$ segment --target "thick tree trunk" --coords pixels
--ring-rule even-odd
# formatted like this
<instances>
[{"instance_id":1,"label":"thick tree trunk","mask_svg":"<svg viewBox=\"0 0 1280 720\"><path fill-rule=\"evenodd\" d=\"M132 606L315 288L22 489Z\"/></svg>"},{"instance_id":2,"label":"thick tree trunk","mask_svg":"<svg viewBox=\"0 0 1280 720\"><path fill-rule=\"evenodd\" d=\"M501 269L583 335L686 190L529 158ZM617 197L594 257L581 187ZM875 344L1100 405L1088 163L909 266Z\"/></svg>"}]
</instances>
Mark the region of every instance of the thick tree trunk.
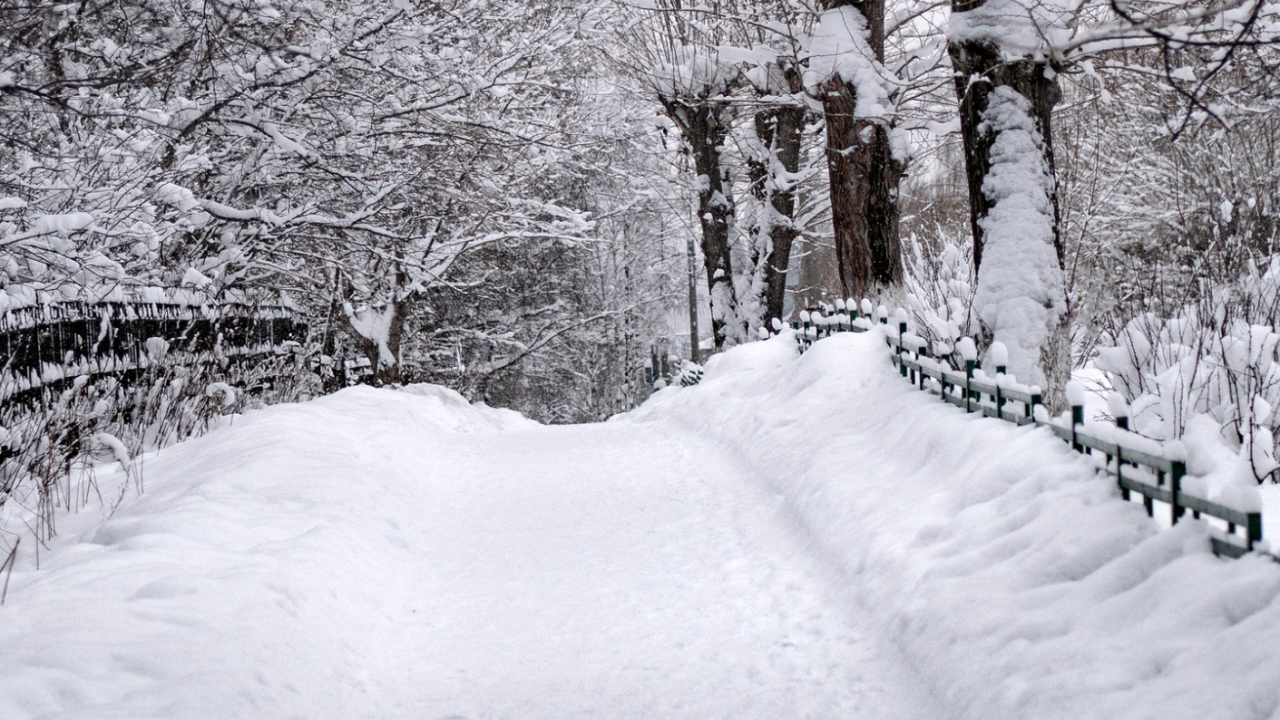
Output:
<instances>
[{"instance_id":1,"label":"thick tree trunk","mask_svg":"<svg viewBox=\"0 0 1280 720\"><path fill-rule=\"evenodd\" d=\"M752 193L764 207L764 216L757 226L757 246L764 254L757 258L762 308L761 319L764 327L769 327L771 319L782 317L792 246L799 232L795 219L796 196L790 180L779 183L777 169L793 176L798 172L807 110L802 107L768 107L755 115L756 133L764 154L748 161ZM800 71L792 66L783 70L793 93L800 92L803 88Z\"/></svg>"},{"instance_id":2,"label":"thick tree trunk","mask_svg":"<svg viewBox=\"0 0 1280 720\"><path fill-rule=\"evenodd\" d=\"M1061 231L1056 169L1052 142L1051 121L1053 107L1062 99L1054 71L1047 63L1030 59L1011 61L1001 56L1000 50L988 41L951 42L949 52L955 72L955 84L958 97L969 193L974 265L980 289L983 284L982 270L986 237L982 221L990 215L995 204L982 187L992 168L992 149L999 136L985 119L995 88L1007 87L1028 101L1030 115L1042 142L1044 167L1049 175L1049 201L1052 207L1052 241L1059 271L1063 270L1064 252ZM1071 371L1070 308L1065 295L1053 301L1060 310L1050 321L1040 348L1039 369L1044 376L1046 402L1051 412L1058 412L1065 408L1064 388ZM980 8L986 0L953 0L953 14ZM990 337L992 330L984 326L984 335Z\"/></svg>"},{"instance_id":3,"label":"thick tree trunk","mask_svg":"<svg viewBox=\"0 0 1280 720\"><path fill-rule=\"evenodd\" d=\"M999 50L988 43L965 42L950 44L949 51L955 73L955 83L960 106L961 131L965 155L970 204L971 224L974 239L973 254L975 268L980 268L984 236L978 220L987 216L992 205L982 190L982 183L991 169L990 150L996 138L994 133L982 132L983 115L987 109L991 92L996 86L1008 86L1030 101L1034 118L1045 147L1045 162L1054 180L1055 188L1051 198L1054 212L1054 244L1061 263L1064 254L1060 231L1058 196L1056 190L1056 170L1052 143L1051 122L1052 110L1062 97L1056 81L1045 77L1047 64L1030 60L1001 61ZM975 8L982 3L967 3L963 9Z\"/></svg>"},{"instance_id":4,"label":"thick tree trunk","mask_svg":"<svg viewBox=\"0 0 1280 720\"><path fill-rule=\"evenodd\" d=\"M843 292L848 296L858 298L875 293L878 289L902 284L902 270L899 228L898 190L906 165L892 156L887 127L883 121L855 117L856 95L854 86L835 76L821 88L826 127L828 168L835 243ZM828 0L825 8L852 7L864 16L868 26L867 44L879 63L884 60L884 0Z\"/></svg>"},{"instance_id":5,"label":"thick tree trunk","mask_svg":"<svg viewBox=\"0 0 1280 720\"><path fill-rule=\"evenodd\" d=\"M732 194L726 171L722 166L721 154L728 131L727 109L723 106L707 102L692 104L663 97L663 103L669 117L679 126L694 161L699 196L698 213L702 234L701 246L708 286L715 347L717 352L742 340L745 330L740 321L734 284L730 251L730 235L734 217Z\"/></svg>"}]
</instances>

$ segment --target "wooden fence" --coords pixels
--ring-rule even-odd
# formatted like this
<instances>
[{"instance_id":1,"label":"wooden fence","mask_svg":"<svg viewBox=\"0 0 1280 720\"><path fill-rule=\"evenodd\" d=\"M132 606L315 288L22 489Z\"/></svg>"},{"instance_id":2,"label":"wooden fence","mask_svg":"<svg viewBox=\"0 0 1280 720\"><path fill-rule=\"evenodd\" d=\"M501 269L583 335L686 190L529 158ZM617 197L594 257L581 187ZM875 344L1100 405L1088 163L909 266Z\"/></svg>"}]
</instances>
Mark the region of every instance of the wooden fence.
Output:
<instances>
[{"instance_id":1,"label":"wooden fence","mask_svg":"<svg viewBox=\"0 0 1280 720\"><path fill-rule=\"evenodd\" d=\"M291 307L237 302L195 304L181 300L152 299L148 301L86 302L56 302L9 309L0 314L0 403L23 400L39 395L41 389L76 377L109 374L123 377L149 367L165 355L172 362L202 358L239 361L278 353L304 339L307 327L294 319Z\"/></svg>"},{"instance_id":2,"label":"wooden fence","mask_svg":"<svg viewBox=\"0 0 1280 720\"><path fill-rule=\"evenodd\" d=\"M1263 537L1261 512L1247 512L1189 493L1184 486L1188 478L1185 461L1154 441L1127 431L1127 418L1120 418L1109 434L1086 431L1083 406L1072 406L1068 423L1053 421L1042 408L1042 397L1038 388L1019 386L998 367L994 378L985 376L972 361L966 361L964 369L952 368L948 360L931 358L926 342L909 334L907 322L899 320L896 335L885 326L887 344L894 350L892 359L900 374L918 388L936 394L943 400L967 411L1021 425L1045 426L1075 450L1099 459L1099 469L1113 476L1126 502L1134 492L1142 497L1148 515L1154 517L1155 501L1169 505L1171 522L1177 524L1189 510L1194 518L1211 517L1226 522L1226 533L1211 535L1212 550L1219 555L1236 559L1253 550ZM873 317L865 300L861 317L847 306L808 312L792 325L802 352L821 338L842 331L860 332L872 327ZM880 324L888 326L888 313L881 306L873 318Z\"/></svg>"}]
</instances>

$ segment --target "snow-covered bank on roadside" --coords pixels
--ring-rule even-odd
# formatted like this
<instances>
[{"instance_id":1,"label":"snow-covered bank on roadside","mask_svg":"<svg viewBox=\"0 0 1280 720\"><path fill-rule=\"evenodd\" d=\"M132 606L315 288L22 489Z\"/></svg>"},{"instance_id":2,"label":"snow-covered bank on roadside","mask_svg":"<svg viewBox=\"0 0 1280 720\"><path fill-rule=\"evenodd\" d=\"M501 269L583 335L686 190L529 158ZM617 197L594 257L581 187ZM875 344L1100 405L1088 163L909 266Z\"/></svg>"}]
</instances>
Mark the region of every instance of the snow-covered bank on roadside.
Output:
<instances>
[{"instance_id":1,"label":"snow-covered bank on roadside","mask_svg":"<svg viewBox=\"0 0 1280 720\"><path fill-rule=\"evenodd\" d=\"M895 373L875 332L823 339L801 358L787 337L737 348L712 361L700 386L660 391L643 408L600 425L543 426L427 385L396 391L356 387L309 403L266 408L146 460L144 495L128 495L110 518L91 512L65 516L37 571L24 553L0 616L0 718L316 719L465 717L509 720L867 718L879 719L1272 718L1280 681L1280 567L1254 558L1226 562L1210 555L1204 527L1191 522L1163 531L1050 433L972 417L912 388Z\"/></svg>"},{"instance_id":2,"label":"snow-covered bank on roadside","mask_svg":"<svg viewBox=\"0 0 1280 720\"><path fill-rule=\"evenodd\" d=\"M788 336L735 349L709 364L704 382L693 388L664 390L620 422L679 422L692 434L714 436L732 447L761 484L786 498L797 528L861 596L865 612L876 615L957 718L1219 718L1226 720L1274 717L1280 697L1280 566L1255 557L1230 562L1210 555L1206 529L1195 521L1161 531L1137 503L1124 504L1113 485L1049 433L967 415L909 387L893 370L878 332L825 339L800 358Z\"/></svg>"},{"instance_id":3,"label":"snow-covered bank on roadside","mask_svg":"<svg viewBox=\"0 0 1280 720\"><path fill-rule=\"evenodd\" d=\"M405 660L412 638L402 630L421 592L411 581L423 558L407 543L416 535L402 527L431 492L420 478L448 475L466 461L446 452L459 436L539 427L514 412L469 405L459 394L434 386L413 386L397 393L358 386L309 403L279 405L232 419L230 425L151 455L143 466L147 491L127 497L108 520L97 510L61 516L60 534L41 553L39 571L27 540L0 613L0 718L367 718L389 707L377 697L400 698L416 672Z\"/></svg>"}]
</instances>

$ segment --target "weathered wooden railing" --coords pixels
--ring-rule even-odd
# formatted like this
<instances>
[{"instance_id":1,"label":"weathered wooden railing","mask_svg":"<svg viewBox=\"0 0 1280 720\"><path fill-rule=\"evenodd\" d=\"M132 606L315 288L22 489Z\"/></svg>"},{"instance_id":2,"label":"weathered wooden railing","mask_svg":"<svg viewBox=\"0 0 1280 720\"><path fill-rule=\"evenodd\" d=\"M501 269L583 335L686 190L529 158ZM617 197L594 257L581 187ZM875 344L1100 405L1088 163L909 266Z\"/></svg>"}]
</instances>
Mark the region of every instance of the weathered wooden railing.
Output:
<instances>
[{"instance_id":1,"label":"weathered wooden railing","mask_svg":"<svg viewBox=\"0 0 1280 720\"><path fill-rule=\"evenodd\" d=\"M947 402L970 412L1021 425L1045 426L1075 450L1101 460L1099 469L1114 477L1124 500L1129 501L1133 492L1141 496L1148 515L1154 517L1154 501L1169 505L1171 522L1177 524L1189 510L1194 518L1211 517L1226 522L1226 533L1210 537L1215 554L1236 559L1253 550L1263 538L1262 515L1259 508L1243 510L1202 497L1204 481L1187 475L1185 459L1178 450L1128 431L1126 417L1118 417L1116 426L1100 433L1085 426L1083 404L1073 404L1067 422L1054 421L1043 408L1040 388L1019 385L999 366L993 378L976 367L976 357L965 361L963 370L952 367L947 360L930 358L926 341L909 333L905 315L899 310L896 334L886 326L886 341L893 350L893 361L901 375L921 390L934 393ZM864 299L859 306L850 301L838 301L835 306L802 312L792 324L801 353L822 338L841 332L863 332L875 324L888 325L888 313L882 305L873 312L869 301ZM1189 492L1188 485L1194 486L1198 492Z\"/></svg>"}]
</instances>

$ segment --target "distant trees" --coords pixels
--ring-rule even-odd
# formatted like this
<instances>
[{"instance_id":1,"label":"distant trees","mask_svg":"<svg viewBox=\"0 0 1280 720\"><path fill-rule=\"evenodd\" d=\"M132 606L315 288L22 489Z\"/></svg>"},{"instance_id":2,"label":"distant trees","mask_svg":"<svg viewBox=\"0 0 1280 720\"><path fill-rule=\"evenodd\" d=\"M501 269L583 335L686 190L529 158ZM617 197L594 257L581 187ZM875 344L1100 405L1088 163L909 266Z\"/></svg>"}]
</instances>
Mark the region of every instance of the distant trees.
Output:
<instances>
[{"instance_id":1,"label":"distant trees","mask_svg":"<svg viewBox=\"0 0 1280 720\"><path fill-rule=\"evenodd\" d=\"M563 358L585 353L621 377L649 334L673 334L658 317L683 290L683 241L696 236L715 347L730 347L783 313L794 246L818 241L835 245L842 296L895 291L902 281L901 224L924 234L921 217L902 219L904 177L933 171L913 150L958 128L963 141L974 264L974 315L987 339L1003 339L1015 373L1056 391L1070 370L1072 303L1101 307L1097 271L1081 286L1078 260L1098 269L1154 254L1178 255L1180 283L1190 288L1191 264L1231 257L1222 247L1268 253L1274 228L1268 164L1276 103L1275 7L1253 0L1203 7L1086 2L1066 13L1033 0L956 0L943 33L944 5L904 0L724 0L692 6L673 0L635 6L386 0L360 4L221 0L14 5L0 34L0 284L13 296L94 298L125 285L187 285L214 296L234 287L290 296L315 316L320 353L360 352L375 366L377 383L428 377L517 404L520 391L549 398L567 381L583 412L605 394ZM1094 117L1137 144L1158 124L1151 151L1101 152L1101 133L1054 127L1063 92L1103 92L1109 84L1125 105L1098 108ZM1197 239L1178 253L1133 240L1084 246L1123 226ZM1112 178L1089 202L1115 217L1085 216L1077 178ZM1109 79L1122 69L1142 81L1120 89ZM1056 144L1072 141L1067 181ZM599 336L627 346L614 355L600 350ZM1210 171L1226 158L1239 167L1230 177ZM1163 201L1174 188L1186 202L1171 210ZM671 189L682 181L688 192L683 206ZM1076 154L1092 146L1091 167ZM541 374L521 385L516 372Z\"/></svg>"}]
</instances>

